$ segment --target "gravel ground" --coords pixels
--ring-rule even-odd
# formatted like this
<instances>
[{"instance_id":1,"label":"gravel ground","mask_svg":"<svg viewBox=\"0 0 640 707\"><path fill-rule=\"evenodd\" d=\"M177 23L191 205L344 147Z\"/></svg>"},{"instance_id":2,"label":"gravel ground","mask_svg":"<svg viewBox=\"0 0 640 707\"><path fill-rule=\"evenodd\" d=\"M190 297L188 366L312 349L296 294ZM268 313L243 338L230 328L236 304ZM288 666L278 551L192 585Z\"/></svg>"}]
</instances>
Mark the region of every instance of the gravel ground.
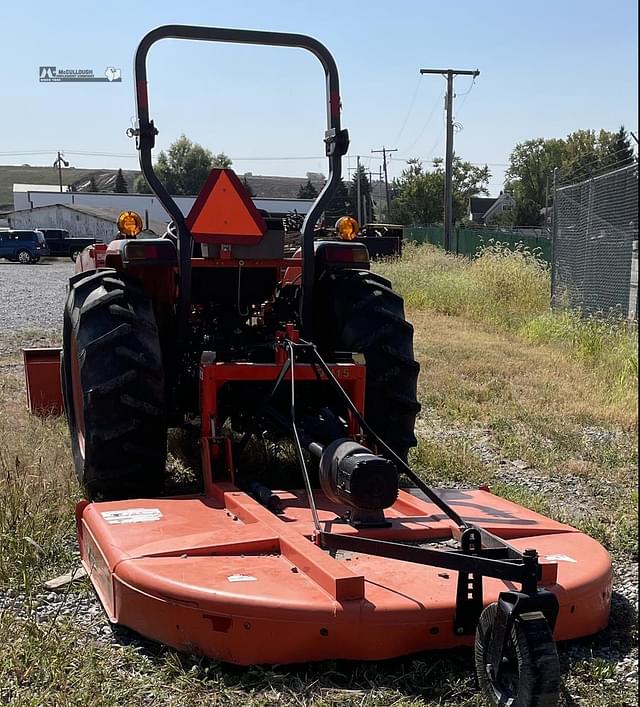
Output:
<instances>
[{"instance_id":1,"label":"gravel ground","mask_svg":"<svg viewBox=\"0 0 640 707\"><path fill-rule=\"evenodd\" d=\"M23 265L0 260L0 332L7 333L31 330L60 330L62 325L62 316L68 279L74 272L74 264L68 259L45 259L36 265Z\"/></svg>"},{"instance_id":2,"label":"gravel ground","mask_svg":"<svg viewBox=\"0 0 640 707\"><path fill-rule=\"evenodd\" d=\"M510 459L501 455L495 444L490 430L478 427L453 426L439 418L435 411L424 406L416 423L416 430L421 437L442 441L451 438L462 439L483 464L494 471L496 478L507 483L517 482L531 491L543 494L555 511L560 512L564 506L580 508L583 514L588 515L598 501L585 478L565 474L558 478L549 478L521 459ZM627 559L613 558L614 575L610 624L608 628L596 636L559 645L561 661L577 662L597 659L615 662L615 677L605 678L604 683L622 682L626 684L631 695L637 690L638 672L638 644L628 637L632 626L637 625L638 609L638 563ZM615 434L611 431L593 427L585 427L583 431L585 445L595 444ZM461 484L452 483L445 485L456 486Z\"/></svg>"},{"instance_id":3,"label":"gravel ground","mask_svg":"<svg viewBox=\"0 0 640 707\"><path fill-rule=\"evenodd\" d=\"M37 265L25 266L0 261L0 357L16 354L23 345L44 345L49 331L51 340L59 338L67 282L74 270L73 262L49 259ZM564 504L579 505L588 513L590 505L598 501L584 478L573 476L552 479L531 467L523 460L505 458L496 447L490 430L450 425L439 419L432 410L424 408L416 426L420 435L428 439L463 438L485 466L496 471L496 477L508 483L516 478L531 491L542 493L560 507ZM614 585L610 628L597 636L559 646L563 664L598 659L615 662L615 677L608 677L605 681L627 683L633 695L638 675L638 647L620 638L626 634L621 628L636 624L638 608L638 565L632 561L614 558ZM28 599L24 593L10 589L0 595L0 612L8 610L25 618L35 610L38 621L55 621L61 617L72 618L94 640L112 646L145 643L131 634L111 627L93 592L78 591L74 582L64 593L44 592ZM585 444L596 444L612 432L598 428L584 427ZM0 368L19 368L21 364L5 362Z\"/></svg>"}]
</instances>

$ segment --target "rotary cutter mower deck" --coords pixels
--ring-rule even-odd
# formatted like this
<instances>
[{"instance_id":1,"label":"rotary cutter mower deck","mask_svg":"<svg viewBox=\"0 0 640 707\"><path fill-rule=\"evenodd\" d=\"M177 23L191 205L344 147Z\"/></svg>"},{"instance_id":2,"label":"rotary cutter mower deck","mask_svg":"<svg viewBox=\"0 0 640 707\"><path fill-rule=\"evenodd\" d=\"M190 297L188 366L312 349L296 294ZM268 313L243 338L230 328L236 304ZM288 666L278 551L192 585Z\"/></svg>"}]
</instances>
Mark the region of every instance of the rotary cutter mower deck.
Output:
<instances>
[{"instance_id":1,"label":"rotary cutter mower deck","mask_svg":"<svg viewBox=\"0 0 640 707\"><path fill-rule=\"evenodd\" d=\"M77 505L77 524L82 560L110 619L176 648L243 665L334 659L377 660L426 650L474 644L479 685L495 704L550 705L557 701L560 677L555 641L595 633L607 624L611 585L611 561L599 544L580 532L493 495L487 490L432 490L407 464L407 452L415 443L417 364L413 357L412 327L405 319L402 301L387 280L371 272L365 246L349 241L313 241L314 228L341 175L341 160L349 141L341 126L338 75L333 58L321 43L302 35L167 25L144 37L134 58L138 123L134 130L143 174L174 222L163 238L141 238L139 217L128 212L120 219L122 238L85 250L71 279L64 320L62 386L76 469L90 500ZM154 173L151 156L157 130L149 117L146 58L151 45L165 38L298 47L318 57L326 73L328 181L304 221L301 253L285 259L282 222L260 216L232 170L214 170L186 219ZM201 493L163 497L168 427L196 427L204 479ZM293 472L265 463L255 450L290 444L298 463Z\"/></svg>"}]
</instances>

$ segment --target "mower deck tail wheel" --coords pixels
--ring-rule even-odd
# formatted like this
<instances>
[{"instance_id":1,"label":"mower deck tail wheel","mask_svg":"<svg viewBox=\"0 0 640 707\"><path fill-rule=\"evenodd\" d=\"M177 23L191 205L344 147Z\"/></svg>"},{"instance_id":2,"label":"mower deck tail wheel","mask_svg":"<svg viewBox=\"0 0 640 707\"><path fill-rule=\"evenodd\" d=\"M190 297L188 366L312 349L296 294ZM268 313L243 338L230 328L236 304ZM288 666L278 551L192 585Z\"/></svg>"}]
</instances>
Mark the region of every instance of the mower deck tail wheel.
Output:
<instances>
[{"instance_id":1,"label":"mower deck tail wheel","mask_svg":"<svg viewBox=\"0 0 640 707\"><path fill-rule=\"evenodd\" d=\"M89 499L113 500L158 495L164 480L167 429L162 358L157 329L151 302L137 281L111 269L101 269L88 275L84 273L71 278L64 316L62 374L64 405L70 432L75 469Z\"/></svg>"},{"instance_id":2,"label":"mower deck tail wheel","mask_svg":"<svg viewBox=\"0 0 640 707\"><path fill-rule=\"evenodd\" d=\"M477 677L480 686L491 705L509 705L513 707L555 707L559 704L560 684L560 669L558 655L549 625L541 611L515 617L507 642L500 671L495 681L489 674L487 661L493 626L497 616L497 603L491 603L482 613L476 630L475 645L475 664Z\"/></svg>"}]
</instances>

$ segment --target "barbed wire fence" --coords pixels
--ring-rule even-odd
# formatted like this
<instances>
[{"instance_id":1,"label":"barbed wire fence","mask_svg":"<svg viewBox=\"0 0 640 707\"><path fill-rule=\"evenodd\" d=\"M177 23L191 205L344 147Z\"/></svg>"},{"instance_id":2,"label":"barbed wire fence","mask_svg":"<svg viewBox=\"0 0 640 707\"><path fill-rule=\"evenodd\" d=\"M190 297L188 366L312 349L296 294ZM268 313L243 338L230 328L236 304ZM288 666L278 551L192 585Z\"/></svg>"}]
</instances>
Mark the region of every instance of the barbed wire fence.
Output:
<instances>
[{"instance_id":1,"label":"barbed wire fence","mask_svg":"<svg viewBox=\"0 0 640 707\"><path fill-rule=\"evenodd\" d=\"M572 184L562 184L562 176L555 176L552 218L552 307L557 308L566 307L577 308L587 315L614 315L637 320L638 194L638 166L635 160L633 164L609 171Z\"/></svg>"}]
</instances>

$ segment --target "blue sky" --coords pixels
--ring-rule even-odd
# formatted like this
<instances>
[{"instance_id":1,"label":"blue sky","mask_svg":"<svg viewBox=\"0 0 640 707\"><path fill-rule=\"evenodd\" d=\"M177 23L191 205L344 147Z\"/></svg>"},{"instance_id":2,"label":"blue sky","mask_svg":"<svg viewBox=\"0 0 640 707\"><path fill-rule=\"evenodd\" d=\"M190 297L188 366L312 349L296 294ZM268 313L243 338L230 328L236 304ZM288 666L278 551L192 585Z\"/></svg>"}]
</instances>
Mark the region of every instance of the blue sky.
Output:
<instances>
[{"instance_id":1,"label":"blue sky","mask_svg":"<svg viewBox=\"0 0 640 707\"><path fill-rule=\"evenodd\" d=\"M377 173L381 161L370 152L384 145L398 149L390 164L390 175L399 175L407 157L418 156L427 161L444 153L443 77L417 75L420 67L479 69L481 73L473 86L470 77L460 77L456 83L455 119L462 126L456 135L456 153L471 162L488 163L492 172L491 192L498 193L511 149L518 142L535 137L561 137L578 128L617 130L621 123L638 134L637 3L630 0L591 1L451 3L429 0L361 1L223 1L85 2L4 3L0 58L4 67L0 106L0 164L50 164L60 148L75 167L138 167L134 145L124 134L133 117L132 59L138 40L152 27L167 23L198 24L309 33L325 43L336 57L342 81L343 124L351 133L350 157L344 167L355 166L355 154L360 154L366 167ZM214 150L229 153L238 173L303 175L308 171L327 171L323 156L324 90L322 70L316 59L300 50L201 44L167 41L153 47L149 56L150 112L160 131L156 145L162 149L182 133ZM122 84L49 84L37 82L39 65L102 70L109 65L122 68ZM73 152L114 153L106 156L80 155ZM6 154L42 150L40 155Z\"/></svg>"}]
</instances>

